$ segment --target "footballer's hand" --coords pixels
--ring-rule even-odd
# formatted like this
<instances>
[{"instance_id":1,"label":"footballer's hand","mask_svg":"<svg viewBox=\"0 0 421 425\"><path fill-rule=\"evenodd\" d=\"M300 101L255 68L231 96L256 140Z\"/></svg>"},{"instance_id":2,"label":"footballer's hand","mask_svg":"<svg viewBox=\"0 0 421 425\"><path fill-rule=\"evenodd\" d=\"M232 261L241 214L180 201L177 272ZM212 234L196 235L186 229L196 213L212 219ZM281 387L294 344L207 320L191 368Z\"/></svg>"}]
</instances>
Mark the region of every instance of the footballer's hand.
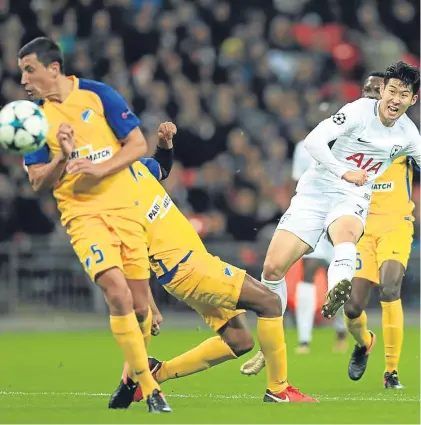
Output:
<instances>
[{"instance_id":1,"label":"footballer's hand","mask_svg":"<svg viewBox=\"0 0 421 425\"><path fill-rule=\"evenodd\" d=\"M100 179L104 176L104 172L103 168L100 164L96 164L92 163L89 159L85 158L76 158L71 160L70 160L66 168L67 174L82 174L91 176Z\"/></svg>"},{"instance_id":2,"label":"footballer's hand","mask_svg":"<svg viewBox=\"0 0 421 425\"><path fill-rule=\"evenodd\" d=\"M156 336L160 334L160 324L163 322L163 318L159 311L155 312L154 312L152 316L152 323L151 334L154 336Z\"/></svg>"},{"instance_id":3,"label":"footballer's hand","mask_svg":"<svg viewBox=\"0 0 421 425\"><path fill-rule=\"evenodd\" d=\"M360 170L356 171L350 171L346 172L343 176L343 179L350 183L352 183L358 186L362 186L366 183L368 179L368 175L367 171L363 170Z\"/></svg>"},{"instance_id":4,"label":"footballer's hand","mask_svg":"<svg viewBox=\"0 0 421 425\"><path fill-rule=\"evenodd\" d=\"M174 136L177 132L177 128L175 124L171 122L163 122L165 123L161 123L158 129L158 135L159 139L158 146L165 149L170 149L174 146L172 141Z\"/></svg>"},{"instance_id":5,"label":"footballer's hand","mask_svg":"<svg viewBox=\"0 0 421 425\"><path fill-rule=\"evenodd\" d=\"M75 144L74 135L74 131L70 124L66 123L61 123L56 136L59 142L62 154L66 159L70 157L74 148Z\"/></svg>"}]
</instances>

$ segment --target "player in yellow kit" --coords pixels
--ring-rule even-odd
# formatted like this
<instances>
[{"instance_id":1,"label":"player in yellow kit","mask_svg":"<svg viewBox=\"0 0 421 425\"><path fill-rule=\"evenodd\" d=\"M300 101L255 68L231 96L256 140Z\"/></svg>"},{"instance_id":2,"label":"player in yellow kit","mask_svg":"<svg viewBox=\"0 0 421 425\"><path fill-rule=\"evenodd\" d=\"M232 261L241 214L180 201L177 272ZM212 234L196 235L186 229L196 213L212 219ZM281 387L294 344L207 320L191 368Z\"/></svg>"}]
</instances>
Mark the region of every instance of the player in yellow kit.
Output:
<instances>
[{"instance_id":1,"label":"player in yellow kit","mask_svg":"<svg viewBox=\"0 0 421 425\"><path fill-rule=\"evenodd\" d=\"M318 402L313 398L305 395L289 385L287 378L286 349L283 328L283 312L285 307L278 296L241 270L208 253L200 238L194 228L173 203L170 197L142 163L135 163L132 168L134 176L138 182L145 224L151 267L157 276L158 280L169 293L190 306L198 312L211 329L219 335L205 341L198 346L169 361L160 362L155 359L149 360L156 379L159 383L199 372L226 361L241 356L253 348L253 339L245 320L244 309L254 311L257 315L257 336L266 360L267 370L267 387L264 397L264 402ZM110 400L110 408L127 408L135 398L136 402L142 398L143 386L135 388L130 375L123 378ZM134 291L134 301L136 305L136 295Z\"/></svg>"},{"instance_id":2,"label":"player in yellow kit","mask_svg":"<svg viewBox=\"0 0 421 425\"><path fill-rule=\"evenodd\" d=\"M410 157L398 158L373 186L372 200L364 234L357 246L357 264L355 276L352 282L352 295L344 307L345 321L348 329L355 339L357 343L351 357L348 369L349 378L359 380L365 372L369 355L375 343L375 335L367 329L367 317L364 309L368 303L373 285L378 286L382 310L382 320L386 368L384 374L384 388L403 388L398 379L398 366L403 337L403 312L400 297L401 285L410 254L413 235L413 218L412 213L414 205L411 199L411 193L413 170ZM363 90L364 97L380 99L380 86L383 82L384 73L373 73L366 80Z\"/></svg>"},{"instance_id":3,"label":"player in yellow kit","mask_svg":"<svg viewBox=\"0 0 421 425\"><path fill-rule=\"evenodd\" d=\"M75 251L91 278L103 291L109 307L111 329L125 357L134 369L134 379L144 386L150 412L171 412L171 410L149 370L146 350L141 328L150 330L151 316L147 301L149 269L146 239L139 202L140 193L128 166L146 153L146 142L139 128L139 120L130 110L122 96L106 84L64 75L62 54L58 46L47 38L41 37L30 42L19 51L19 67L22 73L21 82L31 99L38 101L48 120L50 127L46 145L40 151L24 156L30 180L35 190L54 188L54 193L61 215L61 221L68 233ZM129 284L139 286L142 291L138 301L144 308L143 322L139 325L134 310Z\"/></svg>"}]
</instances>

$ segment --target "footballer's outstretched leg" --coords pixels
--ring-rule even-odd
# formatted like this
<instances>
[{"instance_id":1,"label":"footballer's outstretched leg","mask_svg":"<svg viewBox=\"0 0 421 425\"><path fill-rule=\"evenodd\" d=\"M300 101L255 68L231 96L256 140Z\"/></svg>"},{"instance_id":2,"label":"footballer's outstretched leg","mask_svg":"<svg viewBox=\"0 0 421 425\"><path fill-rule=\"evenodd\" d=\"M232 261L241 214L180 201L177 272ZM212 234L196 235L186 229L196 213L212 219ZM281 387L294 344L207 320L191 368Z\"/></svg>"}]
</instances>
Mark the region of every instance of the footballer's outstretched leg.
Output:
<instances>
[{"instance_id":1,"label":"footballer's outstretched leg","mask_svg":"<svg viewBox=\"0 0 421 425\"><path fill-rule=\"evenodd\" d=\"M283 327L283 310L281 298L262 284L235 267L223 262L207 253L193 252L188 261L179 264L178 275L179 279L164 286L167 291L190 304L200 313L208 325L217 332L218 336L210 338L191 350L171 360L162 362L154 373L159 383L189 375L202 371L231 359L234 359L250 351L254 345L252 336L247 327L243 309L254 311L258 315L257 333L259 342L266 361L268 383L264 401L318 402L317 400L300 393L289 385L287 377L287 369L286 350ZM196 297L185 297L186 289Z\"/></svg>"}]
</instances>

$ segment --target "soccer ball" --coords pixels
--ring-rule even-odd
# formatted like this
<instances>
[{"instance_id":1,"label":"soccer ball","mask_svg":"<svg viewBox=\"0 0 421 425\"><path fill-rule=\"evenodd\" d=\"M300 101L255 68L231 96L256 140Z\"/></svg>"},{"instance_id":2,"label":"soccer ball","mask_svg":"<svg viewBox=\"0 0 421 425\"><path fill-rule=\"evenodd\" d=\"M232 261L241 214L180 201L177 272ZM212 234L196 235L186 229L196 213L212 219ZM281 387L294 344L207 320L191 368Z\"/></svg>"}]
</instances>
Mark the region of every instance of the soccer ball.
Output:
<instances>
[{"instance_id":1,"label":"soccer ball","mask_svg":"<svg viewBox=\"0 0 421 425\"><path fill-rule=\"evenodd\" d=\"M45 144L49 128L48 122L43 112L35 103L25 100L19 100L7 104L0 112L0 146L10 152L17 154L24 154L33 152L39 149Z\"/></svg>"}]
</instances>

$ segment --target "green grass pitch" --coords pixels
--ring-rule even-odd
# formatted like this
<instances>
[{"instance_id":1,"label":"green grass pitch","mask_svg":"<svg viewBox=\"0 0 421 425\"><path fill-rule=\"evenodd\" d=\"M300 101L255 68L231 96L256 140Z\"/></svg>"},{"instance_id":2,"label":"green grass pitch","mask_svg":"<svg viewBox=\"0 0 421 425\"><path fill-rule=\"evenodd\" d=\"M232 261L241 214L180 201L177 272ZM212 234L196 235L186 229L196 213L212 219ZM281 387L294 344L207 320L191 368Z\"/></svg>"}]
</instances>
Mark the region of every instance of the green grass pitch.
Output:
<instances>
[{"instance_id":1,"label":"green grass pitch","mask_svg":"<svg viewBox=\"0 0 421 425\"><path fill-rule=\"evenodd\" d=\"M122 367L122 357L110 333L104 331L56 333L24 333L0 334L0 423L230 423L383 423L420 423L420 329L415 327L405 329L404 347L401 359L400 378L406 389L399 391L383 390L382 383L384 362L381 331L377 329L378 342L370 358L366 375L358 382L351 382L347 376L347 364L352 347L346 355L332 353L333 331L329 329L316 329L311 354L307 356L295 356L292 350L297 337L293 331L287 330L290 383L305 392L319 398L320 404L267 404L262 402L265 385L265 374L248 378L239 373L240 365L249 355L199 374L165 383L163 388L174 411L171 415L148 415L144 403L134 403L128 411L111 411L107 409L108 395L118 383ZM194 346L212 334L207 331L181 330L164 330L161 336L152 339L150 353L162 359L167 359Z\"/></svg>"}]
</instances>

